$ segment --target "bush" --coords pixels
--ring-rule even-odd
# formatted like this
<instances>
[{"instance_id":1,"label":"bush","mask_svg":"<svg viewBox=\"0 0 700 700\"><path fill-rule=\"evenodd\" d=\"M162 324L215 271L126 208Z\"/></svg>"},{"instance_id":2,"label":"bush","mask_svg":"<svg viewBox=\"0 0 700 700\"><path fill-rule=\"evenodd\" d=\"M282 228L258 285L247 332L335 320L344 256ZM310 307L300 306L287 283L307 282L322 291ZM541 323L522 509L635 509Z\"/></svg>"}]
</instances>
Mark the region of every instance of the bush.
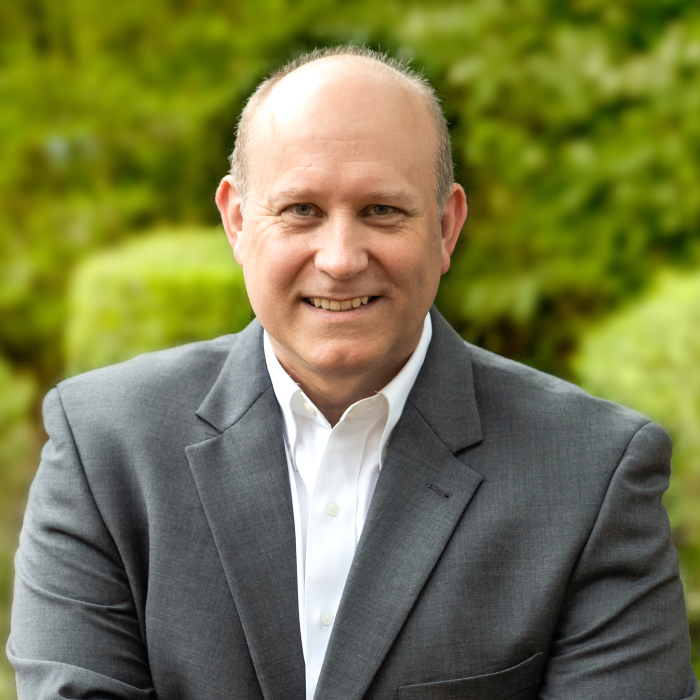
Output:
<instances>
[{"instance_id":1,"label":"bush","mask_svg":"<svg viewBox=\"0 0 700 700\"><path fill-rule=\"evenodd\" d=\"M0 356L0 640L5 641L9 633L10 604L12 593L13 567L12 560L17 544L17 534L24 505L24 496L33 472L32 466L36 440L31 421L31 409L35 394L35 384L31 379L13 372L7 362ZM14 696L14 678L12 669L3 654L0 658L0 700L11 700Z\"/></svg>"},{"instance_id":2,"label":"bush","mask_svg":"<svg viewBox=\"0 0 700 700\"><path fill-rule=\"evenodd\" d=\"M253 316L244 285L242 272L235 262L223 231L218 228L163 231L147 235L106 252L87 258L77 269L72 279L69 295L69 318L65 338L66 372L73 374L127 359L141 353L238 331L246 326Z\"/></svg>"},{"instance_id":3,"label":"bush","mask_svg":"<svg viewBox=\"0 0 700 700\"><path fill-rule=\"evenodd\" d=\"M641 292L660 265L699 264L700 165L700 4L691 0L589 0L567 3L544 0L396 1L290 0L190 2L123 0L117 3L16 0L0 4L0 140L0 352L16 361L32 361L47 388L60 372L55 346L65 320L64 287L74 265L84 257L137 231L168 223L212 225L219 219L211 197L227 167L236 117L255 83L281 62L302 50L349 41L385 49L423 69L443 98L451 127L458 178L467 187L471 214L437 304L466 339L563 375L582 320L602 315Z\"/></svg>"},{"instance_id":4,"label":"bush","mask_svg":"<svg viewBox=\"0 0 700 700\"><path fill-rule=\"evenodd\" d=\"M651 293L639 303L622 311L585 335L574 365L584 387L592 393L630 406L648 415L663 425L674 439L673 476L665 500L679 554L696 660L696 668L700 668L700 507L700 339L700 274L684 275L666 273L662 275Z\"/></svg>"}]
</instances>

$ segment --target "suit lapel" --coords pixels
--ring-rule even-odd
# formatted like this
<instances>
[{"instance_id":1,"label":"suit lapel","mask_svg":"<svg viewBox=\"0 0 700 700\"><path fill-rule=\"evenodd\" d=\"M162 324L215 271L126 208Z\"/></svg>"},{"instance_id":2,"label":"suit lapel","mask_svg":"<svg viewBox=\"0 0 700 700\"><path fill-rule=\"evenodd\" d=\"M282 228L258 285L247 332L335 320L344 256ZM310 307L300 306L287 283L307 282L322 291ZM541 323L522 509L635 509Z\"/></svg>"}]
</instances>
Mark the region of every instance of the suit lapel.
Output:
<instances>
[{"instance_id":1,"label":"suit lapel","mask_svg":"<svg viewBox=\"0 0 700 700\"><path fill-rule=\"evenodd\" d=\"M433 308L432 315L434 335L424 364L399 422L396 426L343 594L315 695L315 700L358 700L362 698L399 632L482 477L459 460L452 454L481 441L481 432L473 385L471 361L464 343Z\"/></svg>"},{"instance_id":2,"label":"suit lapel","mask_svg":"<svg viewBox=\"0 0 700 700\"><path fill-rule=\"evenodd\" d=\"M254 321L237 339L217 381L197 413L220 433L216 437L188 447L186 451L194 478L243 627L264 697L291 700L305 698L305 676L298 615L295 533L289 480L278 407L264 363L261 327Z\"/></svg>"}]
</instances>

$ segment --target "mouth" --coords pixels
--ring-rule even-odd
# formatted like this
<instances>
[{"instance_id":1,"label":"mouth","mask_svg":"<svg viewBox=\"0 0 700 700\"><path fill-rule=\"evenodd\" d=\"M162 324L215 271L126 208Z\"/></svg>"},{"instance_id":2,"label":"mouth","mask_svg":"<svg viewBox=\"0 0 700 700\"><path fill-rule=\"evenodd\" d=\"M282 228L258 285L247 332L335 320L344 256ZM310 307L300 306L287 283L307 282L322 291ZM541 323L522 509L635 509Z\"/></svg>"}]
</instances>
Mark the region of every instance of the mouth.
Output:
<instances>
[{"instance_id":1,"label":"mouth","mask_svg":"<svg viewBox=\"0 0 700 700\"><path fill-rule=\"evenodd\" d=\"M373 296L363 296L350 299L342 300L333 300L316 297L311 297L303 298L305 302L314 307L337 312L349 311L371 303L379 297Z\"/></svg>"}]
</instances>

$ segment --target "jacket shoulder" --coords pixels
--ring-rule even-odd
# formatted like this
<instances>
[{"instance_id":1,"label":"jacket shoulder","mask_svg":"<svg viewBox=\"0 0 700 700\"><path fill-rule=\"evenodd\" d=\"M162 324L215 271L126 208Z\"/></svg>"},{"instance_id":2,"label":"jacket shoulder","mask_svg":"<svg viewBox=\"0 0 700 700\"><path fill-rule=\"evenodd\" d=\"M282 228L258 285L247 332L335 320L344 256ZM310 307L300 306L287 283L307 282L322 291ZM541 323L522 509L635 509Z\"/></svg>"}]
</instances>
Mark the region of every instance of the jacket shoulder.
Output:
<instances>
[{"instance_id":1,"label":"jacket shoulder","mask_svg":"<svg viewBox=\"0 0 700 700\"><path fill-rule=\"evenodd\" d=\"M594 397L573 383L467 343L465 344L472 360L475 390L481 406L488 412L508 410L515 418L519 416L537 422L545 421L554 425L596 428L610 430L617 429L630 436L651 419L634 410L601 398Z\"/></svg>"},{"instance_id":2,"label":"jacket shoulder","mask_svg":"<svg viewBox=\"0 0 700 700\"><path fill-rule=\"evenodd\" d=\"M127 415L131 408L141 410L153 405L170 406L186 404L194 411L204 398L219 374L223 365L237 340L237 333L210 340L192 343L160 351L147 353L121 363L90 371L64 380L56 386L67 414L100 412L107 410Z\"/></svg>"}]
</instances>

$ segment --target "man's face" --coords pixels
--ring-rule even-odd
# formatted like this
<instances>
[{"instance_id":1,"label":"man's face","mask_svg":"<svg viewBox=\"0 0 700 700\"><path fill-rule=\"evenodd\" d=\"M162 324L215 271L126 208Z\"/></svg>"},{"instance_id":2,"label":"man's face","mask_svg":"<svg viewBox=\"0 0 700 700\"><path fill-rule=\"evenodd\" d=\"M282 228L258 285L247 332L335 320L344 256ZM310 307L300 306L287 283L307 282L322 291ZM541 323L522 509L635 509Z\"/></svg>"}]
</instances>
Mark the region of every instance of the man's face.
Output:
<instances>
[{"instance_id":1,"label":"man's face","mask_svg":"<svg viewBox=\"0 0 700 700\"><path fill-rule=\"evenodd\" d=\"M279 82L255 118L249 155L249 181L245 211L242 216L229 180L217 197L237 261L241 264L252 308L271 338L277 357L294 378L308 374L337 376L389 371L392 364L403 363L418 343L424 318L434 300L441 273L445 272L458 233L446 235L440 219L434 190L435 129L427 109L412 89L366 65L366 59L329 59L305 66Z\"/></svg>"}]
</instances>

